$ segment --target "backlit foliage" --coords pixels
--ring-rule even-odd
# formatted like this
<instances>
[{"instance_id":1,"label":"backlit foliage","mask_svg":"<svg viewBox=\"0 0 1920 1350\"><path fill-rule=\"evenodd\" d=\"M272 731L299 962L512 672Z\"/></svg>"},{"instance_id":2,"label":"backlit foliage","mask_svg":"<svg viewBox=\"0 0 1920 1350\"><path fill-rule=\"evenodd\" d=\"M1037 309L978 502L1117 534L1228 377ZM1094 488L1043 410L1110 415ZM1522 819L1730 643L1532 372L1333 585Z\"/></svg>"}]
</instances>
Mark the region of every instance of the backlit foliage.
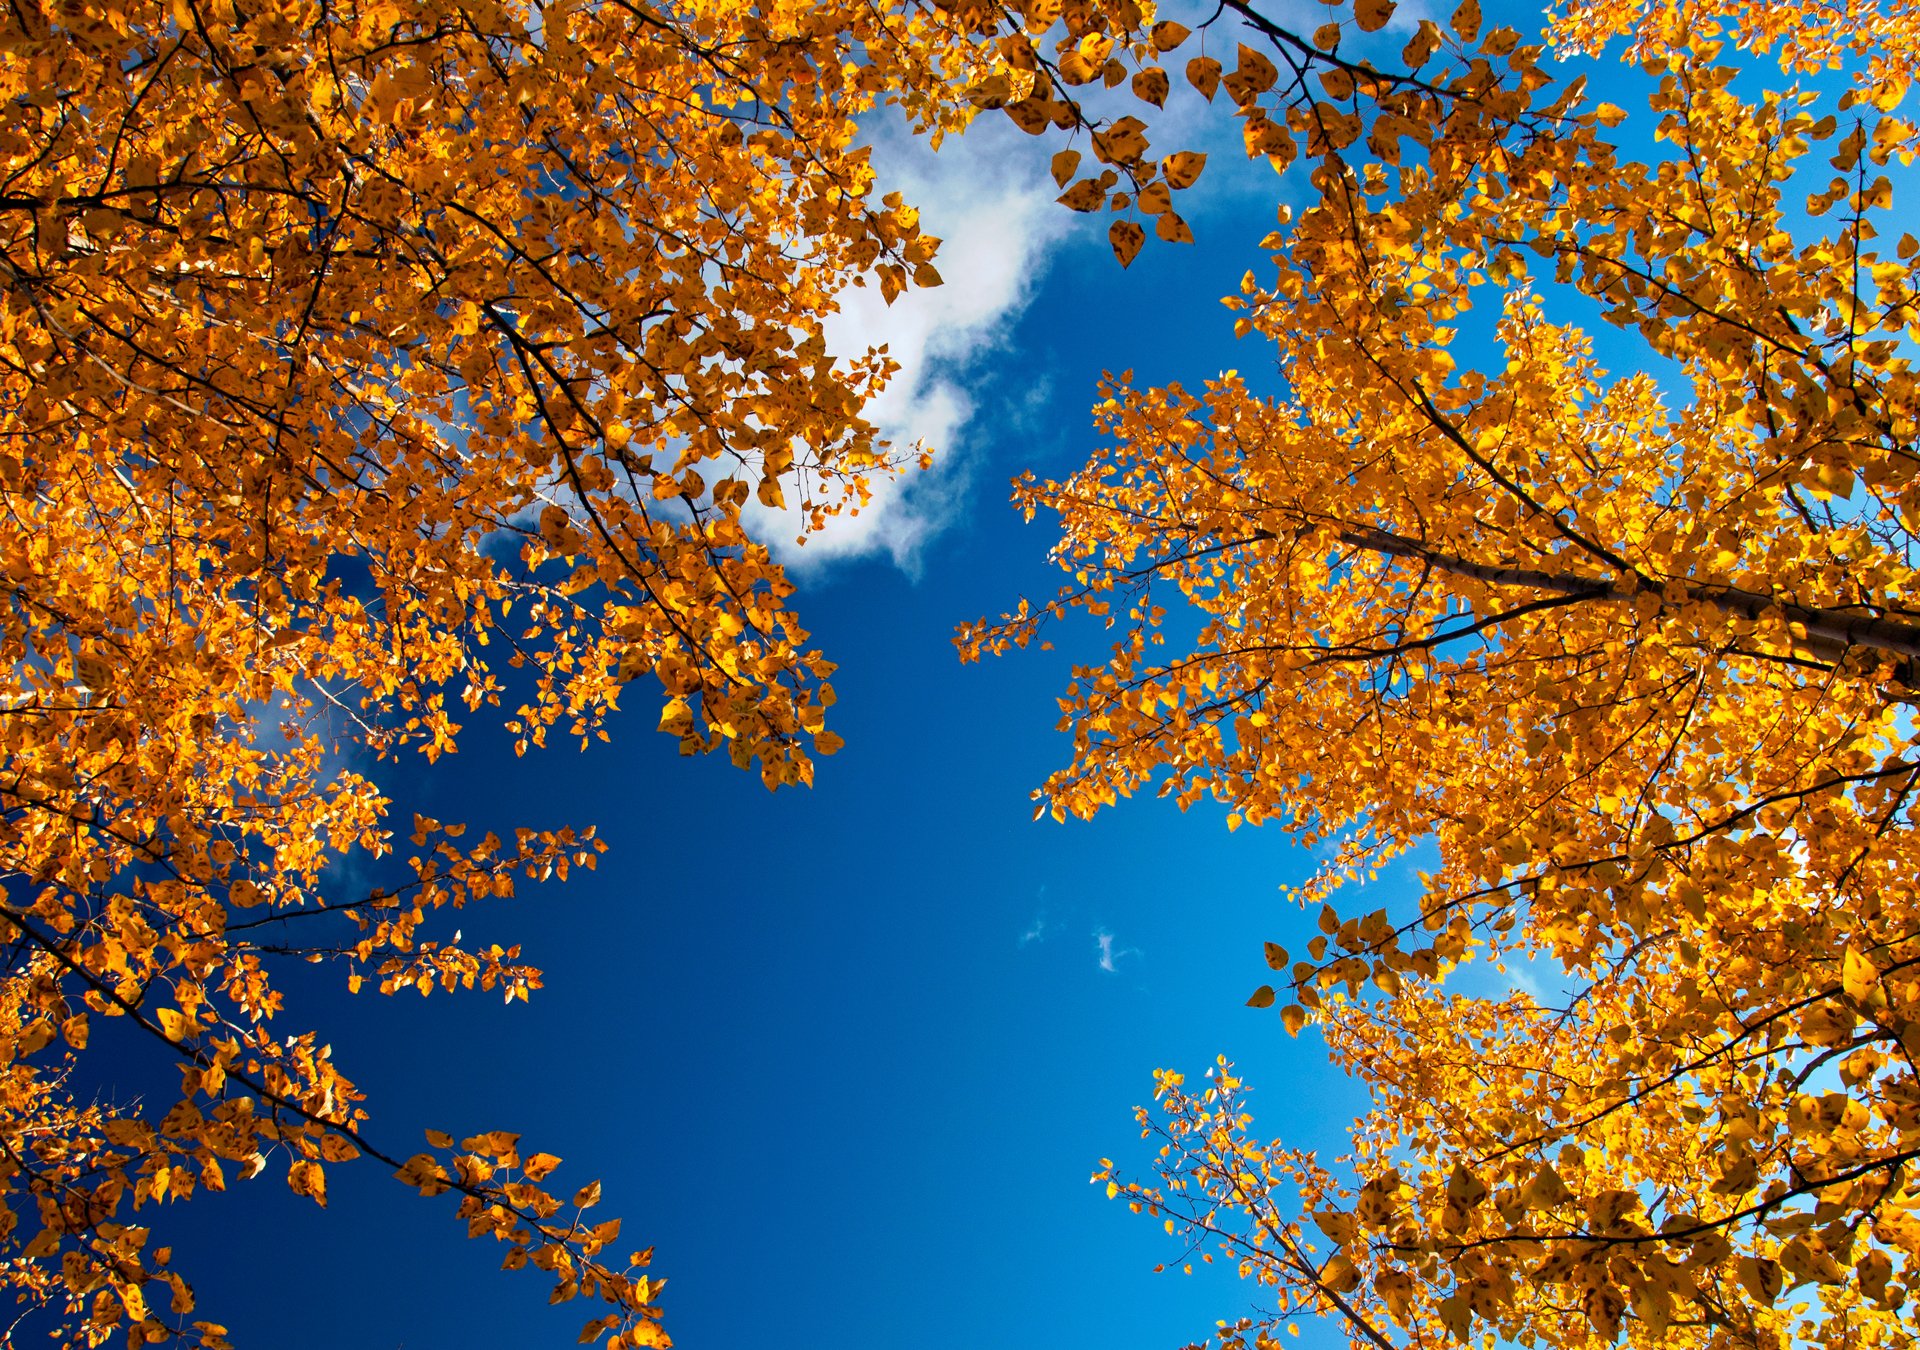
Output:
<instances>
[{"instance_id":1,"label":"backlit foliage","mask_svg":"<svg viewBox=\"0 0 1920 1350\"><path fill-rule=\"evenodd\" d=\"M1074 608L1105 617L1119 638L1106 662L1079 669L1063 706L1074 757L1045 784L1043 810L1084 817L1136 792L1225 804L1228 825L1272 823L1322 847L1331 861L1299 898L1316 908L1426 839L1440 859L1407 910L1323 911L1306 952L1266 951L1276 977L1250 1000L1320 1034L1371 1097L1339 1169L1256 1136L1228 1065L1198 1089L1167 1073L1144 1124L1164 1145L1158 1183L1109 1186L1269 1287L1273 1316L1223 1326L1224 1346L1265 1345L1298 1312L1338 1313L1356 1345L1909 1345L1920 1287L1920 833L1915 824L1920 647L1916 244L1895 204L1917 131L1904 115L1920 51L1914 8L1890 1L1568 0L1539 42L1463 3L1444 20L1393 21L1393 0L1366 0L1295 32L1299 7L1228 2L1204 33L1165 32L1168 55L1309 202L1264 241L1272 259L1229 298L1237 328L1277 360L1279 391L1227 374L1197 390L1112 381L1096 411L1106 443L1071 480L1018 484L1020 505L1060 517L1061 597L963 632L964 651L1002 650ZM1463 965L1529 961L1542 992L1462 993Z\"/></svg>"},{"instance_id":2,"label":"backlit foliage","mask_svg":"<svg viewBox=\"0 0 1920 1350\"><path fill-rule=\"evenodd\" d=\"M793 510L807 532L863 502L868 475L897 467L861 411L892 369L878 352L835 360L821 327L849 283L900 292L940 282L912 206L878 191L854 118L890 101L936 138L1035 78L999 49L1003 13L862 0L604 0L21 0L0 10L0 567L6 575L0 695L0 1039L0 1280L79 1343L226 1343L163 1247L164 1205L263 1171L323 1205L330 1169L366 1153L425 1195L454 1191L469 1232L552 1277L552 1298L600 1301L583 1340L663 1345L646 1251L617 1255L618 1220L597 1221L598 1186L546 1190L556 1160L504 1133L430 1134L420 1154L380 1143L323 1036L278 1025L275 970L290 961L334 962L355 991L484 989L523 1000L539 979L515 949L463 947L450 910L595 862L601 843L584 827L484 834L393 809L377 777L400 756L445 756L472 717L498 717L521 746L598 738L627 681L659 687L660 724L688 754L720 749L773 785L810 781L813 754L831 754L829 666L786 608L790 587L745 523L752 504ZM178 1067L178 1096L125 1107L100 1099L87 1045L109 1018ZM1145 31L1138 7L1100 6L1114 32Z\"/></svg>"}]
</instances>

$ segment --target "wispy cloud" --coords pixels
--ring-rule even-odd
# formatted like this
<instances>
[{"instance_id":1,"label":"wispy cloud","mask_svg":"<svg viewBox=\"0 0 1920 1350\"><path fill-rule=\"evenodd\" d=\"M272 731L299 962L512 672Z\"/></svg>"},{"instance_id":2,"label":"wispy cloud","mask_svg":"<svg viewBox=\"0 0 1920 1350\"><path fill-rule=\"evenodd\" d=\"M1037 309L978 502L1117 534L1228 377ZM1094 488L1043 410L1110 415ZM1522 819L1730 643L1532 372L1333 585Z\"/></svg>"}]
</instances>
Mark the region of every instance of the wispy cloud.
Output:
<instances>
[{"instance_id":1,"label":"wispy cloud","mask_svg":"<svg viewBox=\"0 0 1920 1350\"><path fill-rule=\"evenodd\" d=\"M1101 927L1093 933L1097 954L1097 964L1102 971L1112 974L1118 972L1119 964L1124 958L1142 956L1138 948L1117 946L1117 935Z\"/></svg>"},{"instance_id":2,"label":"wispy cloud","mask_svg":"<svg viewBox=\"0 0 1920 1350\"><path fill-rule=\"evenodd\" d=\"M757 530L784 564L802 568L842 559L882 556L912 574L923 546L958 517L978 444L1025 403L1020 390L996 390L990 412L981 399L984 358L1004 344L1008 328L1029 302L1050 250L1072 229L1074 217L1054 203L1056 192L1029 140L1001 118L985 118L965 136L951 140L936 154L891 124L875 138L873 160L882 191L900 189L920 210L923 230L944 240L935 262L946 284L930 290L911 290L888 307L875 286L846 292L826 325L829 349L846 358L883 345L901 369L866 413L901 453L920 441L935 451L934 469L873 483L873 500L856 516L840 516L800 547L798 512L751 507Z\"/></svg>"},{"instance_id":3,"label":"wispy cloud","mask_svg":"<svg viewBox=\"0 0 1920 1350\"><path fill-rule=\"evenodd\" d=\"M1537 1003L1542 1000L1543 992L1538 980L1526 968L1509 965L1506 972L1506 978L1513 989L1525 994Z\"/></svg>"},{"instance_id":4,"label":"wispy cloud","mask_svg":"<svg viewBox=\"0 0 1920 1350\"><path fill-rule=\"evenodd\" d=\"M1025 947L1033 943L1044 941L1058 926L1051 924L1046 909L1041 909L1034 917L1028 928L1019 935L1018 946Z\"/></svg>"}]
</instances>

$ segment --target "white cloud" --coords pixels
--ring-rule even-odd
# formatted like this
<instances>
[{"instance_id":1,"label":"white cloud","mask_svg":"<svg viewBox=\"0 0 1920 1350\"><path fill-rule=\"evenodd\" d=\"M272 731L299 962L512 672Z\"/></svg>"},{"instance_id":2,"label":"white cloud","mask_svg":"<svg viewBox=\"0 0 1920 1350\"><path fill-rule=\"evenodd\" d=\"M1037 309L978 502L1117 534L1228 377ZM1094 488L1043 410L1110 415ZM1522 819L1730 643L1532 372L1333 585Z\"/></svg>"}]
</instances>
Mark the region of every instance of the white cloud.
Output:
<instances>
[{"instance_id":1,"label":"white cloud","mask_svg":"<svg viewBox=\"0 0 1920 1350\"><path fill-rule=\"evenodd\" d=\"M1536 1003L1542 1002L1543 992L1538 981L1530 971L1524 967L1508 964L1506 970L1506 978L1513 989L1526 995Z\"/></svg>"},{"instance_id":2,"label":"white cloud","mask_svg":"<svg viewBox=\"0 0 1920 1350\"><path fill-rule=\"evenodd\" d=\"M798 509L772 511L750 502L747 519L781 562L799 568L845 559L883 556L912 574L924 546L961 513L979 444L1028 415L1034 390L1008 386L1002 371L987 397L988 358L1004 348L1008 330L1027 305L1053 251L1074 234L1105 255L1104 217L1078 217L1055 202L1059 190L1045 169L1051 153L1069 144L1055 134L1032 139L998 113L985 113L968 132L934 152L895 119L879 124L872 142L877 194L898 189L920 210L923 229L945 241L935 262L946 284L930 291L911 290L887 307L876 286L846 291L826 326L830 349L845 359L885 343L900 368L889 388L867 411L899 453L923 440L936 454L933 470L874 480L872 502L857 516L838 516L801 546ZM1259 209L1263 233L1272 203L1306 196L1306 168L1297 165L1284 181L1244 154L1239 122L1218 102L1207 104L1180 73L1186 58L1201 51L1198 39L1171 64L1174 92L1164 110L1145 109L1125 86L1109 91L1095 85L1076 91L1096 117L1146 114L1156 154L1183 148L1208 152L1210 169L1200 189L1182 199L1181 208L1217 245L1231 220L1243 226L1251 206ZM1202 0L1173 0L1158 11L1197 26L1213 18L1206 49L1230 54L1236 42L1263 43L1254 29ZM1400 44L1397 35L1436 13L1435 0L1401 0L1392 22L1364 45ZM1309 32L1329 14L1318 0L1284 0L1281 17Z\"/></svg>"},{"instance_id":3,"label":"white cloud","mask_svg":"<svg viewBox=\"0 0 1920 1350\"><path fill-rule=\"evenodd\" d=\"M1007 330L1029 301L1050 250L1072 229L1074 218L1053 201L1057 194L1031 141L1002 118L985 118L964 137L949 140L937 154L893 124L875 139L873 159L881 192L898 189L921 211L922 229L944 240L935 263L946 284L931 290L911 290L887 307L876 286L845 292L826 327L830 350L845 358L884 344L901 369L867 412L900 453L922 440L936 453L933 470L873 482L873 501L857 516L841 516L797 547L798 514L751 507L757 532L790 567L858 557L883 556L912 573L922 547L958 515L968 481L971 455L995 422L976 397L984 358L1004 345Z\"/></svg>"},{"instance_id":4,"label":"white cloud","mask_svg":"<svg viewBox=\"0 0 1920 1350\"><path fill-rule=\"evenodd\" d=\"M1096 930L1093 934L1097 952L1097 963L1100 969L1107 973L1117 973L1119 962L1126 957L1143 955L1137 948L1121 948L1116 946L1117 939L1115 934L1103 928Z\"/></svg>"},{"instance_id":5,"label":"white cloud","mask_svg":"<svg viewBox=\"0 0 1920 1350\"><path fill-rule=\"evenodd\" d=\"M1018 937L1018 946L1025 947L1035 942L1044 941L1056 926L1050 923L1047 913L1043 908L1036 915L1027 929Z\"/></svg>"},{"instance_id":6,"label":"white cloud","mask_svg":"<svg viewBox=\"0 0 1920 1350\"><path fill-rule=\"evenodd\" d=\"M1428 18L1440 23L1442 17L1441 8L1424 0L1403 0L1389 24L1389 32L1416 29L1421 20Z\"/></svg>"}]
</instances>

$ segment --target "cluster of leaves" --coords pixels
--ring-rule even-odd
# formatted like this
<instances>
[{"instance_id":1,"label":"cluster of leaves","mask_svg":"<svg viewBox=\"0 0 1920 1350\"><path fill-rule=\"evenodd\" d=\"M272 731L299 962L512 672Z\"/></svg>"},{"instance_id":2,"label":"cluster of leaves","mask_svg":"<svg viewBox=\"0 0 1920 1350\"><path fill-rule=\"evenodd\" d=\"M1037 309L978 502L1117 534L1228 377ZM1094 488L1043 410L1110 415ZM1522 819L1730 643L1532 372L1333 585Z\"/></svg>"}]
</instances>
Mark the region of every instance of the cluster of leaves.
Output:
<instances>
[{"instance_id":1,"label":"cluster of leaves","mask_svg":"<svg viewBox=\"0 0 1920 1350\"><path fill-rule=\"evenodd\" d=\"M1102 616L1119 638L1105 662L1078 668L1063 706L1074 757L1039 794L1056 816L1087 816L1135 792L1225 804L1228 825L1270 822L1335 852L1299 899L1314 906L1430 838L1441 858L1410 911L1343 916L1329 906L1303 961L1273 946L1254 1006L1279 1005L1289 1031L1311 1024L1370 1093L1344 1183L1306 1155L1255 1139L1230 1070L1197 1095L1162 1077L1160 1182L1127 1193L1275 1289L1274 1316L1225 1328L1224 1345L1263 1344L1296 1311L1338 1311L1356 1344L1888 1345L1912 1339L1920 1286L1920 856L1915 531L1920 525L1920 278L1913 235L1880 242L1920 130L1895 111L1914 83L1920 32L1907 5L1569 0L1538 43L1484 22L1475 0L1386 39L1391 4L1366 0L1314 33L1228 0L1215 25L1246 37L1232 75L1198 57L1186 69L1203 95L1227 88L1250 155L1305 178L1310 204L1264 240L1272 265L1229 298L1237 331L1274 344L1279 393L1224 376L1199 393L1112 380L1095 412L1105 444L1071 480L1016 484L1018 504L1059 515L1060 596L961 632L968 656L1024 644L1070 609ZM1467 962L1536 961L1565 992L1473 998L1447 982ZM1646 119L1590 98L1572 58L1621 41ZM1616 379L1571 317L1615 325L1643 369ZM1194 615L1193 636L1164 651L1167 608Z\"/></svg>"},{"instance_id":2,"label":"cluster of leaves","mask_svg":"<svg viewBox=\"0 0 1920 1350\"><path fill-rule=\"evenodd\" d=\"M1081 176L1086 153L1070 145L1053 154L1050 166L1064 205L1076 211L1126 213L1109 226L1109 240L1122 265L1130 264L1146 242L1143 218L1153 220L1156 236L1170 242L1194 242L1193 231L1173 207L1173 193L1194 186L1205 168L1206 154L1181 150L1156 160L1142 120L1130 115L1103 119L1086 106L1083 90L1126 86L1143 105L1164 108L1172 82L1159 60L1188 41L1192 31L1175 20L1154 21L1152 7L1125 0L1105 6L1085 0L969 0L955 8L981 38L980 60L965 89L971 108L1000 109L1022 130L1036 137L1063 130L1085 140L1098 168ZM1258 53L1242 50L1255 67L1226 78L1236 95L1272 87L1276 72ZM1197 57L1200 68L1211 68L1207 92L1222 82L1218 62Z\"/></svg>"},{"instance_id":3,"label":"cluster of leaves","mask_svg":"<svg viewBox=\"0 0 1920 1350\"><path fill-rule=\"evenodd\" d=\"M134 1213L268 1169L323 1204L328 1169L364 1153L424 1192L457 1191L468 1228L606 1309L585 1331L615 1347L664 1343L644 1256L604 1263L616 1224L589 1225L540 1184L553 1162L495 1134L403 1159L369 1141L359 1094L316 1034L276 1029L275 970L290 961L338 962L353 989L482 988L523 999L540 981L514 948L465 949L448 911L597 861L591 829L527 830L463 841L463 826L416 817L408 851L376 766L455 751L465 717L497 714L523 750L557 735L595 739L629 680L658 684L662 726L690 754L722 749L773 786L811 781L813 754L832 754L830 669L786 606L791 588L749 525L757 509L809 533L865 500L867 477L899 466L861 411L893 369L882 353L830 353L822 326L848 285L935 286L935 248L910 204L878 193L856 120L884 99L937 138L974 115L973 86L1003 62L974 13L913 3L651 0L23 0L0 12L0 241L0 669L0 1039L0 1281L83 1343L224 1343ZM181 1069L177 1102L83 1105L89 1025L126 1018Z\"/></svg>"}]
</instances>

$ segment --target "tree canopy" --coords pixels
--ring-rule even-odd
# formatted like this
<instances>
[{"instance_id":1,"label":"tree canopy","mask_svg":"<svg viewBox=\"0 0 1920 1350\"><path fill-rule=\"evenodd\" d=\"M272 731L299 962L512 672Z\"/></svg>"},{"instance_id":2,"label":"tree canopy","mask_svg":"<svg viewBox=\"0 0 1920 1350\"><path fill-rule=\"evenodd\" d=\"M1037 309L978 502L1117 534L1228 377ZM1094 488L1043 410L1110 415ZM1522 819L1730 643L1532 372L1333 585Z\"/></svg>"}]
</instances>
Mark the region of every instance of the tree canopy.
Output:
<instances>
[{"instance_id":1,"label":"tree canopy","mask_svg":"<svg viewBox=\"0 0 1920 1350\"><path fill-rule=\"evenodd\" d=\"M961 635L969 653L1021 643L1073 608L1106 617L1120 641L1067 695L1073 761L1045 785L1043 809L1082 817L1144 789L1328 844L1320 938L1251 999L1320 1034L1372 1094L1348 1170L1255 1138L1230 1067L1201 1089L1162 1075L1163 1180L1112 1189L1227 1248L1276 1298L1275 1320L1229 1326L1226 1344L1264 1344L1287 1315L1334 1310L1358 1343L1904 1341L1920 1231L1907 1173L1920 1151L1914 795L1915 239L1880 240L1920 135L1898 112L1920 54L1915 15L1901 3L1567 0L1540 43L1462 3L1443 24L1361 0L1310 31L1244 0L1193 30L1133 0L599 3L22 0L0 14L0 471L7 683L1 689L0 1280L82 1343L227 1342L155 1235L154 1207L269 1170L324 1205L329 1170L365 1154L551 1279L552 1300L597 1299L584 1341L663 1345L649 1255L598 1214L600 1183L548 1189L561 1161L504 1131L385 1140L321 1034L276 1023L285 962L336 963L352 990L484 989L523 1000L540 980L515 947L464 948L451 911L598 860L589 828L482 834L394 805L380 781L400 756L445 756L473 717L497 717L524 748L595 738L636 680L685 754L724 750L772 786L810 781L835 696L753 512L783 508L815 532L905 461L864 415L891 371L884 353L832 353L822 327L849 285L893 295L941 281L912 205L877 193L859 119L890 102L935 140L996 109L1039 138L1069 209L1103 213L1118 261L1194 235L1175 205L1207 160L1150 143L1177 76L1240 125L1246 152L1307 189L1231 302L1236 332L1273 343L1278 388L1226 375L1197 392L1113 379L1096 412L1109 440L1078 476L1020 485L1022 506L1060 515L1064 593ZM116 1103L91 1091L89 1035L119 1018L180 1071L171 1101ZM1337 889L1431 839L1441 860L1409 912L1337 913ZM1455 971L1533 959L1576 982L1565 995L1467 996ZM1601 103L1553 52L1626 60ZM1589 330L1606 323L1640 369L1606 371Z\"/></svg>"},{"instance_id":2,"label":"tree canopy","mask_svg":"<svg viewBox=\"0 0 1920 1350\"><path fill-rule=\"evenodd\" d=\"M322 1205L329 1168L368 1153L423 1193L458 1192L458 1218L552 1278L555 1300L589 1295L606 1305L587 1332L616 1347L661 1343L645 1250L615 1258L618 1221L597 1222L598 1184L549 1193L554 1160L505 1133L431 1134L421 1153L373 1141L359 1094L316 1032L278 1027L275 970L289 961L336 962L356 992L476 988L524 999L539 979L514 948L466 949L447 911L595 861L601 842L586 828L484 834L393 807L379 766L454 751L464 720L497 715L523 747L598 736L628 681L658 685L662 727L688 754L724 749L772 786L810 781L813 755L832 753L830 667L786 605L792 588L743 519L751 504L792 509L805 532L862 503L868 476L898 467L862 411L892 369L882 353L829 353L821 326L845 286L873 284L889 297L940 281L912 205L878 194L856 119L885 100L937 138L971 116L970 81L995 59L981 17L913 3L618 3L23 0L0 15L0 487L4 488L0 813L0 1032L7 1044L0 1096L0 1278L25 1304L52 1306L76 1342L225 1342L137 1211L272 1167ZM180 1068L178 1100L118 1105L92 1096L88 1031L103 1018L129 1018Z\"/></svg>"},{"instance_id":3,"label":"tree canopy","mask_svg":"<svg viewBox=\"0 0 1920 1350\"><path fill-rule=\"evenodd\" d=\"M1097 1180L1271 1288L1272 1316L1223 1324L1223 1346L1268 1345L1292 1315L1337 1313L1354 1344L1894 1345L1910 1341L1920 1272L1920 927L1914 531L1920 504L1915 236L1901 233L1894 183L1920 143L1903 105L1920 52L1906 5L1569 0L1543 38L1484 23L1476 0L1390 35L1391 2L1364 0L1314 32L1289 28L1290 11L1228 1L1212 28L1242 35L1235 69L1196 56L1187 78L1228 94L1251 154L1305 182L1309 204L1264 241L1272 260L1228 299L1239 332L1269 342L1278 386L1228 374L1198 389L1113 378L1095 412L1105 442L1071 479L1018 483L1018 504L1059 517L1060 596L962 631L968 654L1024 643L1072 609L1102 616L1118 637L1107 660L1079 668L1062 707L1073 758L1044 785L1042 811L1085 817L1135 793L1225 804L1227 825L1272 824L1326 850L1327 866L1298 898L1323 909L1307 952L1265 951L1276 978L1252 995L1295 1032L1311 1025L1370 1096L1345 1167L1258 1137L1231 1065L1195 1085L1168 1071L1142 1125L1162 1146L1158 1181ZM1427 840L1440 858L1405 908L1331 903ZM1460 986L1469 963L1522 963L1539 985L1478 997Z\"/></svg>"}]
</instances>

